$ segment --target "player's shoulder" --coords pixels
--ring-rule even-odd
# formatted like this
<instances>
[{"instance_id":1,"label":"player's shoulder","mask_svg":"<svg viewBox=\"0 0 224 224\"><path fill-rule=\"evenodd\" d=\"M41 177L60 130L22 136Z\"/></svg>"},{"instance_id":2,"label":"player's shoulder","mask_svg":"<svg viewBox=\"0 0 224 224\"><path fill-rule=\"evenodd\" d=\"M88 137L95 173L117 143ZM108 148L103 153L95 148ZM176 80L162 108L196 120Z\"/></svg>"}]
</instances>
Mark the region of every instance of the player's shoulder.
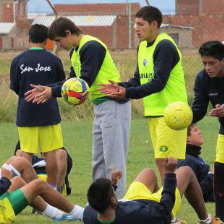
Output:
<instances>
[{"instance_id":1,"label":"player's shoulder","mask_svg":"<svg viewBox=\"0 0 224 224\"><path fill-rule=\"evenodd\" d=\"M96 40L93 40L89 41L83 45L83 49L87 49L85 48L91 49L89 48L97 50L98 48L98 50L105 49L103 45L99 42Z\"/></svg>"},{"instance_id":2,"label":"player's shoulder","mask_svg":"<svg viewBox=\"0 0 224 224\"><path fill-rule=\"evenodd\" d=\"M14 63L18 61L22 58L28 56L29 52L29 50L27 50L21 53L15 57L13 58L12 63Z\"/></svg>"},{"instance_id":3,"label":"player's shoulder","mask_svg":"<svg viewBox=\"0 0 224 224\"><path fill-rule=\"evenodd\" d=\"M175 46L173 42L172 44L172 41L168 39L164 39L162 40L158 43L158 44L156 48L159 49L169 50L170 51L171 50L176 51L176 47Z\"/></svg>"},{"instance_id":4,"label":"player's shoulder","mask_svg":"<svg viewBox=\"0 0 224 224\"><path fill-rule=\"evenodd\" d=\"M196 77L197 80L200 81L206 81L210 78L209 77L205 70L204 69L199 72L198 73Z\"/></svg>"},{"instance_id":5,"label":"player's shoulder","mask_svg":"<svg viewBox=\"0 0 224 224\"><path fill-rule=\"evenodd\" d=\"M57 62L62 60L51 52L47 50L44 50L43 53L45 55L52 60L56 61Z\"/></svg>"}]
</instances>

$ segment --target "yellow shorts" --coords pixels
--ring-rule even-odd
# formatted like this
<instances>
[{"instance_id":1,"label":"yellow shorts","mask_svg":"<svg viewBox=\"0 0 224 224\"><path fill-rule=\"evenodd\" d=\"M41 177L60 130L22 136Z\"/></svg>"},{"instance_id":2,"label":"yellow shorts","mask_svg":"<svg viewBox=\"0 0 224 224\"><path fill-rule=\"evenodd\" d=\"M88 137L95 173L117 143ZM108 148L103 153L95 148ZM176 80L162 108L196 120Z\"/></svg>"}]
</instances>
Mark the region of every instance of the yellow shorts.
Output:
<instances>
[{"instance_id":1,"label":"yellow shorts","mask_svg":"<svg viewBox=\"0 0 224 224\"><path fill-rule=\"evenodd\" d=\"M186 149L187 132L187 128L183 130L174 130L170 128L167 126L163 117L156 117L154 118L150 118L148 119L149 123L150 133L153 146L155 153L155 158L166 158L167 156L171 156L178 159L185 159Z\"/></svg>"},{"instance_id":2,"label":"yellow shorts","mask_svg":"<svg viewBox=\"0 0 224 224\"><path fill-rule=\"evenodd\" d=\"M1 200L0 201L0 223L11 223L15 221L16 219L16 217L12 206L8 198L7 197Z\"/></svg>"},{"instance_id":3,"label":"yellow shorts","mask_svg":"<svg viewBox=\"0 0 224 224\"><path fill-rule=\"evenodd\" d=\"M218 137L216 149L216 162L223 163L224 163L224 135L219 134Z\"/></svg>"},{"instance_id":4,"label":"yellow shorts","mask_svg":"<svg viewBox=\"0 0 224 224\"><path fill-rule=\"evenodd\" d=\"M150 200L158 202L160 202L160 201L162 194L163 188L160 188L157 192L153 193L142 183L140 182L133 182L130 186L123 199L128 200L136 200L143 199ZM175 198L175 203L172 212L172 216L173 218L180 209L181 202L181 198L179 190L176 187Z\"/></svg>"},{"instance_id":5,"label":"yellow shorts","mask_svg":"<svg viewBox=\"0 0 224 224\"><path fill-rule=\"evenodd\" d=\"M63 140L61 127L60 123L56 125L48 126L27 127L18 127L18 128L21 150L22 151L35 154L39 152L39 147L41 152L49 152L63 147Z\"/></svg>"}]
</instances>

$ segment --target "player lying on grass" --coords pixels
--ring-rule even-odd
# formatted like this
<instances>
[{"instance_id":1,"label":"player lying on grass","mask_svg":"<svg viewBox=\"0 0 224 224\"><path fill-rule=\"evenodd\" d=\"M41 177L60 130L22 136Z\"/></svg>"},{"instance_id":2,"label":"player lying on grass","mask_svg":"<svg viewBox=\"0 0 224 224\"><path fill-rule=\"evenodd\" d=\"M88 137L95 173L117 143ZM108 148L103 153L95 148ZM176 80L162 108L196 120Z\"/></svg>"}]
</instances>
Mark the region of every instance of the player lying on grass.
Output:
<instances>
[{"instance_id":1,"label":"player lying on grass","mask_svg":"<svg viewBox=\"0 0 224 224\"><path fill-rule=\"evenodd\" d=\"M118 171L114 172L112 176L113 177L111 181L109 179L103 178L98 179L92 183L88 190L87 196L89 204L84 210L83 219L85 224L105 223L122 224L126 223L131 224L169 224L171 221L171 216L175 214L179 209L183 193L196 212L199 218L199 224L206 224L223 223L220 221L215 223L206 210L201 190L197 180L194 174L190 168L185 166L180 168L175 172L177 163L177 160L173 158L166 158L165 163L165 179L163 188L158 189L156 175L152 169L145 169L140 172L129 188L122 201L118 201L117 198L114 187L117 183L121 175Z\"/></svg>"},{"instance_id":2,"label":"player lying on grass","mask_svg":"<svg viewBox=\"0 0 224 224\"><path fill-rule=\"evenodd\" d=\"M38 179L36 174L33 168L30 163L26 159L19 157L13 156L5 163L1 169L0 190L0 208L5 208L0 210L0 223L9 223L15 219L15 215L19 214L28 204L40 211L44 214L50 217L55 221L71 220L75 220L79 219L82 220L83 208L70 202L59 193L42 180Z\"/></svg>"},{"instance_id":3,"label":"player lying on grass","mask_svg":"<svg viewBox=\"0 0 224 224\"><path fill-rule=\"evenodd\" d=\"M195 174L202 190L203 196L205 202L213 202L215 201L214 196L214 188L213 184L214 180L214 173L212 173L209 164L201 157L200 156L202 148L201 147L203 144L203 140L201 131L194 125L193 124L188 127L186 152L186 156L185 160L180 160L178 161L178 165L177 167L185 166L189 166Z\"/></svg>"},{"instance_id":4,"label":"player lying on grass","mask_svg":"<svg viewBox=\"0 0 224 224\"><path fill-rule=\"evenodd\" d=\"M63 147L62 148L57 150L55 154L56 154L56 160L58 165L57 180L57 190L65 195L70 195L71 193L71 188L69 182L69 178L68 178L73 165L73 161L67 150ZM46 159L43 157L38 157L37 155L33 155L32 161L32 165L38 176L38 178L45 180L47 179L46 163ZM20 149L20 143L18 140L18 142L15 149L14 155L20 156L23 157L23 153Z\"/></svg>"}]
</instances>

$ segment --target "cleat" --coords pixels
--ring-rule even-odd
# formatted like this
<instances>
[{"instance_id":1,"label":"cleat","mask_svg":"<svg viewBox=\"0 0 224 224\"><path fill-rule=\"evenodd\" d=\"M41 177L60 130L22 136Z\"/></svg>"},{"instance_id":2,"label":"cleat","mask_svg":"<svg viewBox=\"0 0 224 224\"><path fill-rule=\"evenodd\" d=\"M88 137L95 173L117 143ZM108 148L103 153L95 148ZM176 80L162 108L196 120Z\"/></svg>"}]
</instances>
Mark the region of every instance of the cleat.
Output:
<instances>
[{"instance_id":1,"label":"cleat","mask_svg":"<svg viewBox=\"0 0 224 224\"><path fill-rule=\"evenodd\" d=\"M186 224L188 223L184 220L180 220L179 218L176 218L172 220L170 224Z\"/></svg>"},{"instance_id":2,"label":"cleat","mask_svg":"<svg viewBox=\"0 0 224 224\"><path fill-rule=\"evenodd\" d=\"M213 217L212 220L211 224L223 224L223 223L219 218Z\"/></svg>"},{"instance_id":3,"label":"cleat","mask_svg":"<svg viewBox=\"0 0 224 224\"><path fill-rule=\"evenodd\" d=\"M57 217L53 218L54 223L55 222L68 221L74 221L78 220L78 219L68 214L64 214L59 218L55 218Z\"/></svg>"}]
</instances>

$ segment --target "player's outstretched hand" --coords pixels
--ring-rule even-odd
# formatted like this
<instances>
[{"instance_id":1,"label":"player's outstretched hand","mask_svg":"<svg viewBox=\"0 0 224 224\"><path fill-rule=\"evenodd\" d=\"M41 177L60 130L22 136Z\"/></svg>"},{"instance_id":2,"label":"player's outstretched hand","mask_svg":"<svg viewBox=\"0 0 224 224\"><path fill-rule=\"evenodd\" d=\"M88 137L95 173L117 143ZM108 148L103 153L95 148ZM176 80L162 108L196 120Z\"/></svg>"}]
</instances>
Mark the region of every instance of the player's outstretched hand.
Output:
<instances>
[{"instance_id":1,"label":"player's outstretched hand","mask_svg":"<svg viewBox=\"0 0 224 224\"><path fill-rule=\"evenodd\" d=\"M118 170L116 170L112 172L111 177L111 181L113 185L117 185L119 180L119 178L120 180L122 176L122 172Z\"/></svg>"},{"instance_id":2,"label":"player's outstretched hand","mask_svg":"<svg viewBox=\"0 0 224 224\"><path fill-rule=\"evenodd\" d=\"M124 99L126 96L126 88L123 87L118 85L118 84L113 81L109 80L110 83L108 84L98 84L98 86L102 87L97 89L99 90L99 91L108 95L109 97L117 99Z\"/></svg>"},{"instance_id":3,"label":"player's outstretched hand","mask_svg":"<svg viewBox=\"0 0 224 224\"><path fill-rule=\"evenodd\" d=\"M31 84L32 89L28 91L24 94L25 96L25 100L28 102L36 103L39 104L47 102L52 96L52 91L50 87L39 85L35 85Z\"/></svg>"},{"instance_id":4,"label":"player's outstretched hand","mask_svg":"<svg viewBox=\"0 0 224 224\"><path fill-rule=\"evenodd\" d=\"M172 157L168 157L166 158L165 159L165 172L168 173L174 173L176 169L177 165L177 159Z\"/></svg>"},{"instance_id":5,"label":"player's outstretched hand","mask_svg":"<svg viewBox=\"0 0 224 224\"><path fill-rule=\"evenodd\" d=\"M1 176L4 177L5 177L10 180L11 179L13 175L12 172L7 169L2 167L1 170Z\"/></svg>"},{"instance_id":6,"label":"player's outstretched hand","mask_svg":"<svg viewBox=\"0 0 224 224\"><path fill-rule=\"evenodd\" d=\"M209 113L210 116L220 117L224 117L224 105L222 104L223 105L219 104L216 104L214 109L212 109Z\"/></svg>"}]
</instances>

